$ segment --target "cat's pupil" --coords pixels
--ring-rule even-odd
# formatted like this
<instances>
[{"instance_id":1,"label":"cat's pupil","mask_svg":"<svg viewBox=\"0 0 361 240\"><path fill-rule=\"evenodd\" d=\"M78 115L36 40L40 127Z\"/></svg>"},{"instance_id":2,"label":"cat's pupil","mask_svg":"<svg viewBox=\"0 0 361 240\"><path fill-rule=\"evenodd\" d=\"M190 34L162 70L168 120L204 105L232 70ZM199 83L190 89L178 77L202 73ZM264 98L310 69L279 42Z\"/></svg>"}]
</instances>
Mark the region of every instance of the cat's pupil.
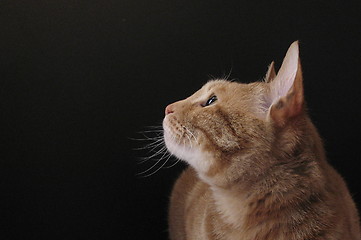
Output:
<instances>
[{"instance_id":1,"label":"cat's pupil","mask_svg":"<svg viewBox=\"0 0 361 240\"><path fill-rule=\"evenodd\" d=\"M215 96L210 97L207 101L205 105L206 106L208 106L215 102L217 99L218 98L214 95Z\"/></svg>"}]
</instances>

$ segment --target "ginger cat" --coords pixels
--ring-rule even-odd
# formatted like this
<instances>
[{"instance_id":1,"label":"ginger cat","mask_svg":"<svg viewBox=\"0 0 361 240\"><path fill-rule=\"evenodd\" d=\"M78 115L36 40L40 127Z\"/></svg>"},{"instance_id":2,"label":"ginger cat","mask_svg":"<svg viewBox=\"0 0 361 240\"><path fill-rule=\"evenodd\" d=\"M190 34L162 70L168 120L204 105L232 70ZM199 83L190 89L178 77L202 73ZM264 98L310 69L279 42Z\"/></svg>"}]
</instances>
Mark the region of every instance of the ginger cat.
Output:
<instances>
[{"instance_id":1,"label":"ginger cat","mask_svg":"<svg viewBox=\"0 0 361 240\"><path fill-rule=\"evenodd\" d=\"M171 197L169 217L170 240L212 240L216 239L239 240L337 240L360 240L360 225L357 210L343 179L327 162L321 140L307 113L304 99L301 66L299 58L298 42L294 42L289 48L277 76L272 63L269 68L264 82L244 84L222 80L210 81L190 97L167 106L163 123L165 144L169 152L190 165L176 182Z\"/></svg>"}]
</instances>

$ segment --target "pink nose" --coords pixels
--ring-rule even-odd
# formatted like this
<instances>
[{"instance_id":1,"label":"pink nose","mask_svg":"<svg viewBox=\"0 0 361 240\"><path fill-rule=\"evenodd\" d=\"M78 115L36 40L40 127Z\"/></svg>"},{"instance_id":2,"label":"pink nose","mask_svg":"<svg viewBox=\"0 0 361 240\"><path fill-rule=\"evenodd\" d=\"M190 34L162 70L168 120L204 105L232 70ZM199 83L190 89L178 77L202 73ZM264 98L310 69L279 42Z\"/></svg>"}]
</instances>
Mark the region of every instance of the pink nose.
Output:
<instances>
[{"instance_id":1,"label":"pink nose","mask_svg":"<svg viewBox=\"0 0 361 240\"><path fill-rule=\"evenodd\" d=\"M170 114L174 112L172 104L168 105L165 109L165 115L166 115Z\"/></svg>"}]
</instances>

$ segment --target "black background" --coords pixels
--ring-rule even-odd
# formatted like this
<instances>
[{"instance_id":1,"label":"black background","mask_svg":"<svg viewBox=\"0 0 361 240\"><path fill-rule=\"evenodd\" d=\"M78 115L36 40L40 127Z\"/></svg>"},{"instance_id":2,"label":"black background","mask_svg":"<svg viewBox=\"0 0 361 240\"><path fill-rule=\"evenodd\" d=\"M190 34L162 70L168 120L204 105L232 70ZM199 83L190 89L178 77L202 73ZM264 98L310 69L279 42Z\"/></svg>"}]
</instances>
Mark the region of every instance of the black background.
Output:
<instances>
[{"instance_id":1,"label":"black background","mask_svg":"<svg viewBox=\"0 0 361 240\"><path fill-rule=\"evenodd\" d=\"M147 151L133 151L146 143L130 140L143 136L139 132L150 126L160 126L166 105L190 95L212 76L219 77L229 74L243 83L262 79L271 60L275 60L278 68L289 45L299 38L305 85L305 92L311 116L323 136L330 161L346 179L357 203L361 202L359 174L360 146L360 103L361 29L360 4L343 1L191 1L100 0L38 1L2 0L0 6L0 239L167 239L166 213L169 193L174 182L184 165L161 170L149 177L141 178L135 175L151 166L152 162L137 164L139 158L147 155Z\"/></svg>"}]
</instances>

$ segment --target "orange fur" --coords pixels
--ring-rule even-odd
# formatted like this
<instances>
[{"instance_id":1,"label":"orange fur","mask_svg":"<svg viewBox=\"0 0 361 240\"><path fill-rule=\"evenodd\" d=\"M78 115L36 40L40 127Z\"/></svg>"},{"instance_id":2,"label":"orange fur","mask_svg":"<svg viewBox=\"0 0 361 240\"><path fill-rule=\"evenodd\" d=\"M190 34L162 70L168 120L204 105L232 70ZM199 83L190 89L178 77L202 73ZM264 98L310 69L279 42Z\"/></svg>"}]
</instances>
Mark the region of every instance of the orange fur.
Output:
<instances>
[{"instance_id":1,"label":"orange fur","mask_svg":"<svg viewBox=\"0 0 361 240\"><path fill-rule=\"evenodd\" d=\"M163 123L165 143L170 152L190 165L180 177L174 187L171 198L169 217L170 239L175 240L218 239L267 240L332 240L336 239L351 240L360 239L360 226L357 210L342 178L327 162L321 140L307 113L303 96L302 73L298 53L298 43L294 42L289 49L277 76L271 63L265 81L246 84L217 80L211 81L187 99L169 105L166 110L166 116ZM208 106L204 105L211 96L216 96L217 100Z\"/></svg>"}]
</instances>

